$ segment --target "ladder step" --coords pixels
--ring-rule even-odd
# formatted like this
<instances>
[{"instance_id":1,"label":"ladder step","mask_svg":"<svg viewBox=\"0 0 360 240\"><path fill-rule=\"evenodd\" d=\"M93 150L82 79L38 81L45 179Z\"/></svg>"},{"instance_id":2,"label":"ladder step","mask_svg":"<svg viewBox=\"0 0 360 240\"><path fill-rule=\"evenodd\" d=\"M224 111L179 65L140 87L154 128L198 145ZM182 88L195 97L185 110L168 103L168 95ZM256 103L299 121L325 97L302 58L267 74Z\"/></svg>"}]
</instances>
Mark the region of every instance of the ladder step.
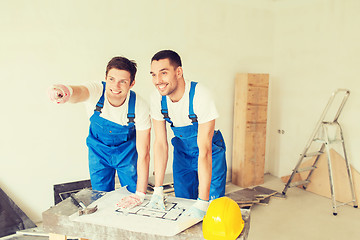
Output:
<instances>
[{"instance_id":1,"label":"ladder step","mask_svg":"<svg viewBox=\"0 0 360 240\"><path fill-rule=\"evenodd\" d=\"M336 140L331 140L330 139L329 144L336 143L341 143L344 141L340 139L334 139ZM314 142L323 143L327 143L325 140L316 138L317 139L313 139Z\"/></svg>"},{"instance_id":2,"label":"ladder step","mask_svg":"<svg viewBox=\"0 0 360 240\"><path fill-rule=\"evenodd\" d=\"M296 171L298 173L302 172L307 171L313 170L317 168L316 166L311 166L307 167L301 168Z\"/></svg>"},{"instance_id":3,"label":"ladder step","mask_svg":"<svg viewBox=\"0 0 360 240\"><path fill-rule=\"evenodd\" d=\"M297 181L299 182L294 182L290 184L290 187L294 187L302 185L305 185L311 182L309 181Z\"/></svg>"},{"instance_id":4,"label":"ladder step","mask_svg":"<svg viewBox=\"0 0 360 240\"><path fill-rule=\"evenodd\" d=\"M311 157L320 155L324 152L319 151L317 152L313 152L307 153L303 156L306 157Z\"/></svg>"},{"instance_id":5,"label":"ladder step","mask_svg":"<svg viewBox=\"0 0 360 240\"><path fill-rule=\"evenodd\" d=\"M351 201L339 204L336 205L336 207L340 207L351 203L355 203L356 205L356 201L354 200Z\"/></svg>"}]
</instances>

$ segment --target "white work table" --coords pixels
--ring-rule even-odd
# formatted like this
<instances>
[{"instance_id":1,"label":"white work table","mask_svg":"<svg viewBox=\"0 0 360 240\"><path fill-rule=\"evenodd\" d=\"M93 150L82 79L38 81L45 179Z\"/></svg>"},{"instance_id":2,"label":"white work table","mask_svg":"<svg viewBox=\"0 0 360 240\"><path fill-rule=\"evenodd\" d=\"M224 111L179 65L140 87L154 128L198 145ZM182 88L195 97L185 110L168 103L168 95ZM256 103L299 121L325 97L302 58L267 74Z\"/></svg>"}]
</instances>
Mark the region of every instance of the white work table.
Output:
<instances>
[{"instance_id":1,"label":"white work table","mask_svg":"<svg viewBox=\"0 0 360 240\"><path fill-rule=\"evenodd\" d=\"M93 223L74 221L72 217L78 210L69 198L68 198L42 213L43 219L43 230L51 234L49 240L66 240L66 236L73 236L81 239L100 240L131 239L131 240L146 239L150 240L173 239L181 240L190 239L203 239L202 228L202 221L189 228L171 237L126 230L115 227ZM102 197L101 192L91 190L87 189L83 189L75 195L77 199L81 200L86 206L90 205L94 201ZM238 239L246 240L250 226L250 210L242 210L242 216L245 222L245 227Z\"/></svg>"}]
</instances>

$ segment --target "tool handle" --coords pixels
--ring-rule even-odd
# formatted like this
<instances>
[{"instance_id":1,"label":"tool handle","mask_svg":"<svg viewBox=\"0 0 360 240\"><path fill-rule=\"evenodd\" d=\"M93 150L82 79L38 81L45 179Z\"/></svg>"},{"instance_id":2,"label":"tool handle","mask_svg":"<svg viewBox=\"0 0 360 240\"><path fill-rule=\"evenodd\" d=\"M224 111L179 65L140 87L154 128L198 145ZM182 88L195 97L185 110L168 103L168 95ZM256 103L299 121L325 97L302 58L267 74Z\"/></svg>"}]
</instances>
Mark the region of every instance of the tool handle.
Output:
<instances>
[{"instance_id":1,"label":"tool handle","mask_svg":"<svg viewBox=\"0 0 360 240\"><path fill-rule=\"evenodd\" d=\"M87 208L86 207L83 202L77 200L73 195L72 193L70 196L71 199L77 207L79 207L83 209Z\"/></svg>"}]
</instances>

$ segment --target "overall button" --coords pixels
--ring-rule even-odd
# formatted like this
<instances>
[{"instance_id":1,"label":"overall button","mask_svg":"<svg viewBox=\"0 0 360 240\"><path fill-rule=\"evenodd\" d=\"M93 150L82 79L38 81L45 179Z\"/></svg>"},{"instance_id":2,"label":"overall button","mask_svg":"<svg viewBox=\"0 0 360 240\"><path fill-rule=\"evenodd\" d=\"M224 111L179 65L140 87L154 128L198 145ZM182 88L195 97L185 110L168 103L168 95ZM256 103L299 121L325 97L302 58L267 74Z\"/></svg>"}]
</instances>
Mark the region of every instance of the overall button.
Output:
<instances>
[{"instance_id":1,"label":"overall button","mask_svg":"<svg viewBox=\"0 0 360 240\"><path fill-rule=\"evenodd\" d=\"M110 133L112 133L111 129L109 132Z\"/></svg>"}]
</instances>

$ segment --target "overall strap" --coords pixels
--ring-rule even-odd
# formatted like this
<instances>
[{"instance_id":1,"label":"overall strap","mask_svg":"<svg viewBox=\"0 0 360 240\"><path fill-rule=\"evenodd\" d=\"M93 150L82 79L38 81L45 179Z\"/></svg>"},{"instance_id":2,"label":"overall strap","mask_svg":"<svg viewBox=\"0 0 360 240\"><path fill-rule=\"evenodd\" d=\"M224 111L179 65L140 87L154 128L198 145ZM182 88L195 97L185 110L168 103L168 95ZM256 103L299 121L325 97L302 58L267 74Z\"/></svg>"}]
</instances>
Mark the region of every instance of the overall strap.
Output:
<instances>
[{"instance_id":1,"label":"overall strap","mask_svg":"<svg viewBox=\"0 0 360 240\"><path fill-rule=\"evenodd\" d=\"M98 112L98 114L100 114L102 109L104 105L104 96L106 83L103 81L102 80L103 90L102 95L96 105L96 109L95 107L94 112Z\"/></svg>"},{"instance_id":2,"label":"overall strap","mask_svg":"<svg viewBox=\"0 0 360 240\"><path fill-rule=\"evenodd\" d=\"M193 107L193 101L195 92L195 88L197 84L197 82L193 82L192 80L189 94L189 114L188 116L191 120L193 125L198 122L197 120L197 116L194 112Z\"/></svg>"},{"instance_id":3,"label":"overall strap","mask_svg":"<svg viewBox=\"0 0 360 240\"><path fill-rule=\"evenodd\" d=\"M168 112L167 101L166 96L162 96L161 103L161 113L163 114L163 118L172 125L170 126L173 127L173 123L170 118L168 114Z\"/></svg>"},{"instance_id":4,"label":"overall strap","mask_svg":"<svg viewBox=\"0 0 360 240\"><path fill-rule=\"evenodd\" d=\"M135 120L135 108L136 96L135 91L134 93L131 89L130 91L130 95L128 105L128 112L127 116L128 120L128 123L135 123L134 118Z\"/></svg>"}]
</instances>

